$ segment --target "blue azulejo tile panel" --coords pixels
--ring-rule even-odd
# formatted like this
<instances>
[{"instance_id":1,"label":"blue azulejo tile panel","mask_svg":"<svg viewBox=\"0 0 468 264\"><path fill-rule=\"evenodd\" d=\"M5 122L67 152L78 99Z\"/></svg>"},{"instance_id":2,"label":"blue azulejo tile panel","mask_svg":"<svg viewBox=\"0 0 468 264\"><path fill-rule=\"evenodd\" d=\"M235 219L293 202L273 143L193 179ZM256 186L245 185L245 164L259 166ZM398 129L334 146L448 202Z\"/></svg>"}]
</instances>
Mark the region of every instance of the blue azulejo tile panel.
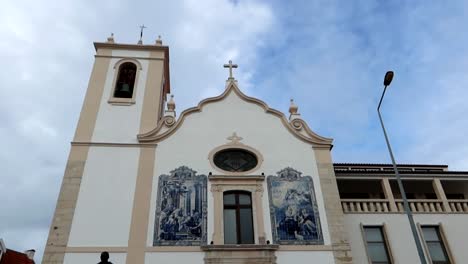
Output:
<instances>
[{"instance_id":1,"label":"blue azulejo tile panel","mask_svg":"<svg viewBox=\"0 0 468 264\"><path fill-rule=\"evenodd\" d=\"M207 208L207 176L203 175L196 175L197 172L185 166L182 166L170 172L170 175L160 175L158 183L158 188L153 245L156 246L193 246L206 244Z\"/></svg>"},{"instance_id":2,"label":"blue azulejo tile panel","mask_svg":"<svg viewBox=\"0 0 468 264\"><path fill-rule=\"evenodd\" d=\"M316 199L314 189L312 177L308 176L301 176L302 173L292 168L288 167L278 172L276 176L268 176L267 180L270 206L270 213L272 225L272 233L275 244L294 245L323 244L323 238Z\"/></svg>"}]
</instances>

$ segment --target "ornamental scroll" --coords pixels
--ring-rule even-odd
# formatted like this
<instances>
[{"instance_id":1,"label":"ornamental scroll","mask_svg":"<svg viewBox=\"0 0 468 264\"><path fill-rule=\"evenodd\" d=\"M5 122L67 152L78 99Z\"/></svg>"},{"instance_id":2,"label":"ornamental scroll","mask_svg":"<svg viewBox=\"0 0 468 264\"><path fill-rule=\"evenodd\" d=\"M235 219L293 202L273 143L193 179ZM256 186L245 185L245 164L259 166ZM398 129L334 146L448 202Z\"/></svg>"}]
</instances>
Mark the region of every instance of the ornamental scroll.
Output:
<instances>
[{"instance_id":1,"label":"ornamental scroll","mask_svg":"<svg viewBox=\"0 0 468 264\"><path fill-rule=\"evenodd\" d=\"M323 244L323 238L316 199L314 190L313 181L311 176L301 176L302 173L294 169L288 167L278 172L276 176L267 176L268 187L273 239L275 244L286 245L306 245Z\"/></svg>"},{"instance_id":2,"label":"ornamental scroll","mask_svg":"<svg viewBox=\"0 0 468 264\"><path fill-rule=\"evenodd\" d=\"M162 175L159 177L157 198L156 205L156 211L153 246L196 246L206 244L207 214L207 175L196 175L197 172L185 166L182 166L172 171L170 175Z\"/></svg>"}]
</instances>

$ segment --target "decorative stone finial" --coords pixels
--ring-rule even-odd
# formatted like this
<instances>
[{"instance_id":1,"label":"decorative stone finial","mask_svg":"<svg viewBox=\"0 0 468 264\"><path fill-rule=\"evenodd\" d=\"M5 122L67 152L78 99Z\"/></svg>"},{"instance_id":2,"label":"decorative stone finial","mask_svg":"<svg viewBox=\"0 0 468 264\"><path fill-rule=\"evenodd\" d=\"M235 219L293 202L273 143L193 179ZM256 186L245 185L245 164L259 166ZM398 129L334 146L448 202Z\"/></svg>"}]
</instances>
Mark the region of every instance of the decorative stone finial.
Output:
<instances>
[{"instance_id":1,"label":"decorative stone finial","mask_svg":"<svg viewBox=\"0 0 468 264\"><path fill-rule=\"evenodd\" d=\"M162 42L161 35L158 35L158 39L155 41L155 45L160 46L162 46Z\"/></svg>"},{"instance_id":2,"label":"decorative stone finial","mask_svg":"<svg viewBox=\"0 0 468 264\"><path fill-rule=\"evenodd\" d=\"M170 116L175 118L176 116L175 108L176 108L175 102L173 98L174 98L174 95L171 95L171 97L167 103L167 110L165 112L165 116Z\"/></svg>"},{"instance_id":3,"label":"decorative stone finial","mask_svg":"<svg viewBox=\"0 0 468 264\"><path fill-rule=\"evenodd\" d=\"M174 96L175 95L171 95L171 97L167 104L167 107L168 111L175 111L176 106L175 103L174 98L173 100Z\"/></svg>"},{"instance_id":4,"label":"decorative stone finial","mask_svg":"<svg viewBox=\"0 0 468 264\"><path fill-rule=\"evenodd\" d=\"M297 114L298 110L298 106L295 104L293 99L290 99L290 102L289 113L293 115L296 114Z\"/></svg>"},{"instance_id":5,"label":"decorative stone finial","mask_svg":"<svg viewBox=\"0 0 468 264\"><path fill-rule=\"evenodd\" d=\"M110 43L114 43L114 33L110 33L112 34L107 38L107 42Z\"/></svg>"},{"instance_id":6,"label":"decorative stone finial","mask_svg":"<svg viewBox=\"0 0 468 264\"><path fill-rule=\"evenodd\" d=\"M290 100L289 114L290 112L289 120L291 121L295 119L301 119L300 114L298 112L298 106L295 104L293 99Z\"/></svg>"}]
</instances>

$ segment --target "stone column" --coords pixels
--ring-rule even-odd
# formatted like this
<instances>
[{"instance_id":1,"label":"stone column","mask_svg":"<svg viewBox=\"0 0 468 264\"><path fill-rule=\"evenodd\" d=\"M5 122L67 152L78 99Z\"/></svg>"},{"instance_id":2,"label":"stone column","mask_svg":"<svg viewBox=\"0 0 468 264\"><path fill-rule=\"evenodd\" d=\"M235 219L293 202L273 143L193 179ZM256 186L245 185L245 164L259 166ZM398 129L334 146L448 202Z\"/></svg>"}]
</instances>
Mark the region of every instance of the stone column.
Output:
<instances>
[{"instance_id":1,"label":"stone column","mask_svg":"<svg viewBox=\"0 0 468 264\"><path fill-rule=\"evenodd\" d=\"M334 258L336 264L353 264L350 245L347 239L346 231L344 225L344 216L341 205L341 202L338 190L336 178L333 165L331 158L330 148L326 147L314 147L314 150L319 176L322 195L326 213L333 251Z\"/></svg>"},{"instance_id":2,"label":"stone column","mask_svg":"<svg viewBox=\"0 0 468 264\"><path fill-rule=\"evenodd\" d=\"M222 224L223 217L221 217L223 213L223 195L221 186L220 186L216 184L212 184L211 191L213 195L213 201L214 213L213 211L214 219L214 227L212 240L215 245L223 245L224 243L224 239L222 235L223 233L223 222Z\"/></svg>"},{"instance_id":3,"label":"stone column","mask_svg":"<svg viewBox=\"0 0 468 264\"><path fill-rule=\"evenodd\" d=\"M445 212L451 212L451 208L450 207L444 191L441 183L440 179L433 179L432 186L433 184L433 187L438 199L441 200L442 200L443 206Z\"/></svg>"},{"instance_id":4,"label":"stone column","mask_svg":"<svg viewBox=\"0 0 468 264\"><path fill-rule=\"evenodd\" d=\"M258 236L258 240L259 244L266 244L266 238L264 226L264 219L262 201L263 191L263 187L262 183L257 183L255 192L254 193L255 205L257 210L256 211L256 217L258 232L257 231Z\"/></svg>"},{"instance_id":5,"label":"stone column","mask_svg":"<svg viewBox=\"0 0 468 264\"><path fill-rule=\"evenodd\" d=\"M397 208L393 194L388 178L383 178L381 182L385 197L388 200L391 213L392 212L398 212Z\"/></svg>"}]
</instances>

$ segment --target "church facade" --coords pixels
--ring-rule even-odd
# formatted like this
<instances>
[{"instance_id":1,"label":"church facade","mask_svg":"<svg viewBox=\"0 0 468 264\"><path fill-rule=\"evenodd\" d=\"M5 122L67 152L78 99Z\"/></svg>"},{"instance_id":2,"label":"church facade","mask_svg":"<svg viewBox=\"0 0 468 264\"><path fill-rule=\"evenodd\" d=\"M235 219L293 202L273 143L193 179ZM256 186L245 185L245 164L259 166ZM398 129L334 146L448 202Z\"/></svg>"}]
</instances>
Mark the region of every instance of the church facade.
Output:
<instances>
[{"instance_id":1,"label":"church facade","mask_svg":"<svg viewBox=\"0 0 468 264\"><path fill-rule=\"evenodd\" d=\"M231 71L224 92L218 96L202 100L198 105L176 114L176 106L171 94L169 70L169 48L158 39L154 45L117 44L111 36L105 43L94 43L96 51L95 61L66 168L42 263L47 264L97 263L101 252L108 251L113 264L181 263L417 263L417 251L408 233L409 228L388 166L384 164L333 164L331 156L332 139L315 134L298 113L298 107L291 102L289 117L258 99L244 95L232 74L233 63L225 65ZM434 263L462 263L468 256L462 249L467 236L466 226L468 209L468 173L449 172L445 166L403 165L411 192L412 208L426 246L427 256Z\"/></svg>"}]
</instances>

